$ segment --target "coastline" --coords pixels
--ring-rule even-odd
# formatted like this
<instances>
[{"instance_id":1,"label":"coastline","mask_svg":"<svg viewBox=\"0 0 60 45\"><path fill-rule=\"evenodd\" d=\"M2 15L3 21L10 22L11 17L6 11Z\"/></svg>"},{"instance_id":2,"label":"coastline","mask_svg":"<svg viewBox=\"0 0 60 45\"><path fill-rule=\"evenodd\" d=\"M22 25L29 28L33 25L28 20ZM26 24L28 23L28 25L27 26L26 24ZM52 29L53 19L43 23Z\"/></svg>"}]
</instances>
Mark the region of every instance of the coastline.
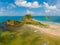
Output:
<instances>
[{"instance_id":1,"label":"coastline","mask_svg":"<svg viewBox=\"0 0 60 45\"><path fill-rule=\"evenodd\" d=\"M51 24L60 25L60 23L49 21L43 21L39 20L41 21L34 19L32 19L32 20L43 23L47 24Z\"/></svg>"},{"instance_id":2,"label":"coastline","mask_svg":"<svg viewBox=\"0 0 60 45\"><path fill-rule=\"evenodd\" d=\"M46 24L50 26L50 28L46 28L34 25L26 25L32 28L34 28L40 31L42 31L42 32L47 34L51 36L60 37L60 23L50 22L40 21L33 19L35 21L40 22L44 24Z\"/></svg>"}]
</instances>

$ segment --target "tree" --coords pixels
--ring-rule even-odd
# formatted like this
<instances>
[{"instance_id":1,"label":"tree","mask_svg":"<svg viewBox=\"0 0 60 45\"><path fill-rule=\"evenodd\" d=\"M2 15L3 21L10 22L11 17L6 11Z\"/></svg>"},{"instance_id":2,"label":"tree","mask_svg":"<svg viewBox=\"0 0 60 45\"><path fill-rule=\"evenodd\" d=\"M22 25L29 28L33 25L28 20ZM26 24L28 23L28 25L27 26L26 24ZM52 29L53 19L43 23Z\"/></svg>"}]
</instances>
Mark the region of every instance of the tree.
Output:
<instances>
[{"instance_id":1,"label":"tree","mask_svg":"<svg viewBox=\"0 0 60 45\"><path fill-rule=\"evenodd\" d=\"M24 17L28 19L31 19L32 18L31 14L26 14Z\"/></svg>"}]
</instances>

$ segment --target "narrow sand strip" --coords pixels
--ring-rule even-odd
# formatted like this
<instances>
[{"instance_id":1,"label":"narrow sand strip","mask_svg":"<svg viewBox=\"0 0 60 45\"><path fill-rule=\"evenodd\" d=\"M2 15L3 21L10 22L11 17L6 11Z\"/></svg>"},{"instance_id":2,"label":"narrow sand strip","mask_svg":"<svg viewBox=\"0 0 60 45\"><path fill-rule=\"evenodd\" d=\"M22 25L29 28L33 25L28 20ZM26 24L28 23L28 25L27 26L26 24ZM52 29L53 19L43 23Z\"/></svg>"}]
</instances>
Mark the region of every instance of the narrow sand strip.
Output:
<instances>
[{"instance_id":1,"label":"narrow sand strip","mask_svg":"<svg viewBox=\"0 0 60 45\"><path fill-rule=\"evenodd\" d=\"M40 30L38 31L43 31L41 32L46 33L52 36L55 36L60 37L60 25L49 24L50 26L50 28L42 28L38 26L32 25L27 25L27 26Z\"/></svg>"}]
</instances>

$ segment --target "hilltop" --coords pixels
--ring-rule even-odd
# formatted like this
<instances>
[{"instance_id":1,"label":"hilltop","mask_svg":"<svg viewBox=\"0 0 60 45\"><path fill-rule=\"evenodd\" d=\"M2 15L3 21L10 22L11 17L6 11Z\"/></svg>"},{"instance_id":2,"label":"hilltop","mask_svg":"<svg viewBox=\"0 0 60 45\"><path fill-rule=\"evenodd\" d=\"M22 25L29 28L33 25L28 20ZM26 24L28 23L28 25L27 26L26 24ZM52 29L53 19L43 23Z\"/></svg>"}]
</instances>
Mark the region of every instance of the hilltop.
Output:
<instances>
[{"instance_id":1,"label":"hilltop","mask_svg":"<svg viewBox=\"0 0 60 45\"><path fill-rule=\"evenodd\" d=\"M60 29L59 31L60 25L50 24L52 23L41 22L35 21L35 19L29 14L28 14L24 16L23 17L21 20L21 21L12 20L8 20L0 24L0 45L60 45Z\"/></svg>"},{"instance_id":2,"label":"hilltop","mask_svg":"<svg viewBox=\"0 0 60 45\"><path fill-rule=\"evenodd\" d=\"M0 26L1 29L7 31L5 30L16 31L18 29L20 29L20 27L26 24L39 25L37 26L49 27L49 25L41 23L42 22L38 22L32 19L35 19L29 14L24 15L26 16L22 16L24 17L20 20L22 21L11 20L7 20L7 21L2 23L3 25L4 26ZM1 25L1 24L0 23L0 25Z\"/></svg>"}]
</instances>

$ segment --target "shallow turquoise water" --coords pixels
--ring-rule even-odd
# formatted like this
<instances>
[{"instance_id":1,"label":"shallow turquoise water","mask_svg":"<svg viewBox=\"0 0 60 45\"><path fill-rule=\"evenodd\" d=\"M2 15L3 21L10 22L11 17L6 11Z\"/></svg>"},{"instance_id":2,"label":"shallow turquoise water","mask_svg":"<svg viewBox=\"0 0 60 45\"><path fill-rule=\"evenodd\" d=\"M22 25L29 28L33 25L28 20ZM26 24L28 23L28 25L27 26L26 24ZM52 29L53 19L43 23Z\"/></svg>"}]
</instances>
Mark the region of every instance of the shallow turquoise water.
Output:
<instances>
[{"instance_id":1,"label":"shallow turquoise water","mask_svg":"<svg viewBox=\"0 0 60 45\"><path fill-rule=\"evenodd\" d=\"M43 21L54 22L60 23L60 16L50 16L49 20L48 18L47 20L45 16L33 16L33 18L39 21ZM8 20L15 20L20 21L21 20L23 16L0 16L0 22L4 22Z\"/></svg>"}]
</instances>

